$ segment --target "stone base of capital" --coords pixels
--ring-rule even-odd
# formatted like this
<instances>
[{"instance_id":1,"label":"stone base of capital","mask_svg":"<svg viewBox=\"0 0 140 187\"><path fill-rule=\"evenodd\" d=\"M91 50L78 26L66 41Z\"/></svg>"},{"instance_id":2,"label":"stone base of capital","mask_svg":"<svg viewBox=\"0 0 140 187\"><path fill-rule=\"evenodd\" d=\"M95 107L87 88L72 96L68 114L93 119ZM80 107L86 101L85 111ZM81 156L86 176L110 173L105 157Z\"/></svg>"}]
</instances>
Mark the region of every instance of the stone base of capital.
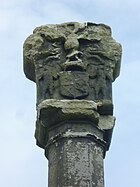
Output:
<instances>
[{"instance_id":1,"label":"stone base of capital","mask_svg":"<svg viewBox=\"0 0 140 187\"><path fill-rule=\"evenodd\" d=\"M97 111L97 105L94 101L82 100L64 100L48 99L39 104L37 109L38 113L38 118L43 122L44 126L48 127L66 121L76 121L74 120L81 121L90 121L95 123L98 124L99 120L99 115Z\"/></svg>"},{"instance_id":2,"label":"stone base of capital","mask_svg":"<svg viewBox=\"0 0 140 187\"><path fill-rule=\"evenodd\" d=\"M48 99L39 104L37 109L38 115L36 125L36 129L35 136L37 141L37 145L43 148L45 148L48 143L49 141L50 143L50 137L49 133L51 129L56 129L60 126L61 127L66 126L63 124L81 124L81 128L82 128L83 124L89 124L96 129L102 133L102 137L100 139L105 142L106 147L105 145L104 154L109 148L110 144L113 130L115 122L115 118L111 115L103 115L99 114L98 109L100 110L98 104L93 101L81 100L62 100ZM98 139L98 135L97 135L93 133L96 138ZM87 129L87 130L84 131L90 135L90 134ZM58 134L56 133L55 137L59 136L59 132ZM61 128L61 134L63 134L63 130ZM86 125L85 126L84 128L86 128Z\"/></svg>"}]
</instances>

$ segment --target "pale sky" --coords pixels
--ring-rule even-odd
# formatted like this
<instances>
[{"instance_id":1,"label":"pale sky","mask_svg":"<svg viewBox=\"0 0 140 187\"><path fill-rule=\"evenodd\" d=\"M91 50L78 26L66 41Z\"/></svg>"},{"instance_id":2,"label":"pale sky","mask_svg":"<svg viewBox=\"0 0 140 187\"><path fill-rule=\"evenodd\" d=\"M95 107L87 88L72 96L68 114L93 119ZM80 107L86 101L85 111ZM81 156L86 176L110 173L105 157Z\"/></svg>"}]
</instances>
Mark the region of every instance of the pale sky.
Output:
<instances>
[{"instance_id":1,"label":"pale sky","mask_svg":"<svg viewBox=\"0 0 140 187\"><path fill-rule=\"evenodd\" d=\"M140 157L140 116L139 112L140 98L140 88L139 84L140 78L140 0L81 0L26 0L0 0L0 89L0 112L1 116L0 133L0 186L5 187L47 187L47 160L44 155L44 151L36 146L34 136L36 113L35 109L36 97L36 91L34 83L25 78L23 71L23 43L27 37L31 34L34 28L38 26L50 23L61 23L71 21L77 21L82 22L89 21L97 23L103 23L111 26L113 37L123 45L123 52L121 72L120 76L113 85L113 97L115 109L114 114L117 118L110 149L104 161L105 165L104 171L106 187L139 187Z\"/></svg>"}]
</instances>

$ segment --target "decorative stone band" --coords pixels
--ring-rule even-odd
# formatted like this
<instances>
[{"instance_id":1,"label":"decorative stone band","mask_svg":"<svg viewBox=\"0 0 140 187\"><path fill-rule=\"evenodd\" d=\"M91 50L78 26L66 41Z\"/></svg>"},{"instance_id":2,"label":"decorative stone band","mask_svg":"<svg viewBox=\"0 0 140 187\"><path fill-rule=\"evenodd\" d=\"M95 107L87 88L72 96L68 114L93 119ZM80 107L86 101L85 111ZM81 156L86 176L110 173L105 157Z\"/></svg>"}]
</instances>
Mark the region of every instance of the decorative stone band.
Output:
<instances>
[{"instance_id":1,"label":"decorative stone band","mask_svg":"<svg viewBox=\"0 0 140 187\"><path fill-rule=\"evenodd\" d=\"M93 101L81 100L62 100L48 99L50 100L46 100L39 104L37 109L38 115L37 120L36 131L35 136L37 141L37 145L38 145L46 150L50 145L56 142L61 139L67 138L71 139L72 138L87 138L91 140L91 139L99 145L103 147L104 153L108 150L110 145L112 134L113 129L115 121L114 117L110 115L100 115L98 112L98 104Z\"/></svg>"},{"instance_id":2,"label":"decorative stone band","mask_svg":"<svg viewBox=\"0 0 140 187\"><path fill-rule=\"evenodd\" d=\"M74 121L78 120L83 121L90 121L96 123L94 124L98 124L99 120L99 115L97 111L97 105L94 101L82 100L75 100L77 99L71 100L65 100L47 99L49 100L45 100L39 104L37 109L38 115L38 117L37 117L40 122L40 120L42 121L44 126L50 126L55 124L55 125L65 121L71 120Z\"/></svg>"},{"instance_id":3,"label":"decorative stone band","mask_svg":"<svg viewBox=\"0 0 140 187\"><path fill-rule=\"evenodd\" d=\"M62 139L67 138L67 139L80 138L84 138L89 139L96 143L97 144L99 145L97 146L101 146L103 150L106 150L106 143L103 139L96 135L88 132L70 132L68 131L62 134L58 134L50 139L45 147L45 154L47 157L47 151L49 148L49 146L57 142Z\"/></svg>"}]
</instances>

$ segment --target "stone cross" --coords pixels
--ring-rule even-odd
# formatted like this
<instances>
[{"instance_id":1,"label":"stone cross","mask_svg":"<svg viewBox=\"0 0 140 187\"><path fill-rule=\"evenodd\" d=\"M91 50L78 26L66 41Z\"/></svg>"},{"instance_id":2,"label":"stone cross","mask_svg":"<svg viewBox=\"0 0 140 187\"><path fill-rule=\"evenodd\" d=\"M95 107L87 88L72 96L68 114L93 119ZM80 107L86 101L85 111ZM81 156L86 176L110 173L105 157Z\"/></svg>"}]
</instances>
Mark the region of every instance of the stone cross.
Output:
<instances>
[{"instance_id":1,"label":"stone cross","mask_svg":"<svg viewBox=\"0 0 140 187\"><path fill-rule=\"evenodd\" d=\"M27 78L35 82L37 87L37 115L35 136L37 145L45 150L45 154L49 163L49 168L48 187L104 187L103 160L105 157L106 152L109 148L115 120L113 116L112 89L112 82L118 77L120 72L121 53L121 45L114 40L111 35L111 30L109 26L102 24L97 24L88 22L83 24L74 22L59 24L50 24L38 27L34 30L32 35L27 38L24 44L24 71Z\"/></svg>"}]
</instances>

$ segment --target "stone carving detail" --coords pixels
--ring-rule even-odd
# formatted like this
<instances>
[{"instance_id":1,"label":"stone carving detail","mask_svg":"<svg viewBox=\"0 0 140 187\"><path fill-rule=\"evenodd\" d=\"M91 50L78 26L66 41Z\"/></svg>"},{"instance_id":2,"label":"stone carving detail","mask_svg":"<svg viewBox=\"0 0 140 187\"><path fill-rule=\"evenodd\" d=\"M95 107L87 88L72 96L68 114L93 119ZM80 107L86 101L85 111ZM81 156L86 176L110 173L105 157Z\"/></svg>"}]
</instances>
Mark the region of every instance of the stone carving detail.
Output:
<instances>
[{"instance_id":1,"label":"stone carving detail","mask_svg":"<svg viewBox=\"0 0 140 187\"><path fill-rule=\"evenodd\" d=\"M119 74L120 70L121 50L121 45L114 40L111 36L111 28L103 24L86 23L82 24L75 22L71 23L67 23L55 25L47 25L36 28L31 36L28 37L24 44L24 69L26 76L37 84L37 103L39 103L46 99L83 99L97 101L102 101L107 100L112 104L112 83L116 78Z\"/></svg>"},{"instance_id":2,"label":"stone carving detail","mask_svg":"<svg viewBox=\"0 0 140 187\"><path fill-rule=\"evenodd\" d=\"M89 85L88 83L89 79L88 74L84 73L85 72L80 72L74 71L73 73L69 72L64 72L61 74L60 75L60 92L62 96L69 98L82 98L88 96L89 92Z\"/></svg>"}]
</instances>

